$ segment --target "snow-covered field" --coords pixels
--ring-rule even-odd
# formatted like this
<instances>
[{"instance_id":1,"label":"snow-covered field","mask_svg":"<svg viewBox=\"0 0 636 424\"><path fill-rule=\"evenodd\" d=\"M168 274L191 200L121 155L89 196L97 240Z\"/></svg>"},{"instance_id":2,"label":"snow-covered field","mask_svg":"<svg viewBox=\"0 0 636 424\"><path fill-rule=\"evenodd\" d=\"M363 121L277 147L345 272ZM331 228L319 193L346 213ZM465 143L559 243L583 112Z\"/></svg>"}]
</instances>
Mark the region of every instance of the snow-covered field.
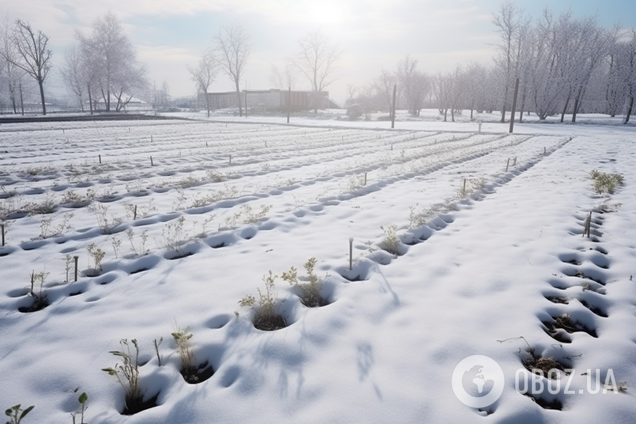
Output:
<instances>
[{"instance_id":1,"label":"snow-covered field","mask_svg":"<svg viewBox=\"0 0 636 424\"><path fill-rule=\"evenodd\" d=\"M519 124L510 136L507 124L485 123L480 134L476 122L445 123L433 120L399 122L396 130L386 129L391 123L295 119L293 126L280 125L281 118L253 118L246 122L230 117L225 120L3 124L0 128L0 215L5 225L6 245L0 248L0 407L36 405L22 423L71 423L80 392L88 394L86 423L278 423L282 422L439 423L493 422L522 423L634 422L636 413L636 247L636 132L627 127L589 117L587 126ZM253 327L254 310L238 305L241 298L264 291L263 276L271 271L279 276L294 265L304 277L303 263L315 256L326 306L307 308L300 301L298 288L276 279L277 309L289 326L269 333ZM453 393L450 379L457 364L470 355L486 355L500 364L505 376L503 395L492 405L481 409L464 406ZM141 388L147 400L156 396L156 406L133 415L124 415L124 390L104 369L122 361L109 351L120 350L120 339L138 340ZM517 392L515 375L530 377L523 364L552 357L572 375L559 371L559 391L536 390L530 397ZM190 329L195 365L211 364L214 375L198 384L188 384L180 374L182 363L171 334L177 326ZM613 193L596 194L590 174L592 170L622 174L625 182ZM30 313L32 274L35 295L46 295L49 306ZM591 237L583 237L585 219L592 210ZM74 281L74 256L78 256L78 280ZM353 238L351 270L348 239ZM593 377L599 369L601 392ZM398 241L390 243L394 227Z\"/></svg>"}]
</instances>

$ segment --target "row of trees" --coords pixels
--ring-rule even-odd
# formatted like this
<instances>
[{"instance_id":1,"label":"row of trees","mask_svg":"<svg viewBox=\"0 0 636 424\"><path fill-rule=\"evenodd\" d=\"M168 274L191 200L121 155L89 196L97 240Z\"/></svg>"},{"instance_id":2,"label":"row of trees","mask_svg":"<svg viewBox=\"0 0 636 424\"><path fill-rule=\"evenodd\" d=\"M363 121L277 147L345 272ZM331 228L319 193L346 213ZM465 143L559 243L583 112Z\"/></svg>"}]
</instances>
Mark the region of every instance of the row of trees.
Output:
<instances>
[{"instance_id":1,"label":"row of trees","mask_svg":"<svg viewBox=\"0 0 636 424\"><path fill-rule=\"evenodd\" d=\"M22 80L28 77L38 85L43 114L46 115L46 108L44 90L44 83L51 68L52 53L48 46L49 39L43 32L34 30L28 22L17 20L12 24L6 19L0 25L0 82L7 87L11 104L15 113L17 113L18 97L20 101L20 106L23 107L23 99Z\"/></svg>"},{"instance_id":2,"label":"row of trees","mask_svg":"<svg viewBox=\"0 0 636 424\"><path fill-rule=\"evenodd\" d=\"M569 12L556 16L546 9L538 19L532 20L511 2L506 2L493 16L492 21L500 38L493 66L487 67L473 63L457 65L453 71L431 75L420 70L418 61L408 56L398 62L393 70L382 69L379 75L363 87L348 85L349 104L358 103L366 111L391 111L393 86L398 86L398 106L417 116L423 107L437 107L445 120L466 109L473 111L501 111L502 123L511 109L514 88L518 81L518 110L535 112L541 120L560 113L562 122L567 112L571 113L573 123L579 111L607 113L612 116L623 113L627 122L632 111L636 94L636 33L614 28L610 30L600 27L595 18L576 18ZM93 22L91 34L75 31L76 43L66 51L60 73L65 84L81 105L89 103L91 110L98 101L107 110L121 110L134 96L143 94L156 105L165 104L168 98L167 84L147 95L150 86L146 77L146 67L137 60L136 52L115 15L108 13ZM19 19L12 23L6 20L0 27L0 88L5 89L15 112L23 81L30 80L39 90L42 110L45 115L44 83L50 71L52 52L47 48L49 37ZM316 93L324 90L341 76L339 62L343 51L320 31L316 29L297 40L297 48L282 67L272 66L270 80L275 87L283 89L295 86L301 79ZM221 28L196 65L187 69L199 93L207 93L220 71L233 82L241 116L244 112L239 87L252 51L250 35L242 25L231 23Z\"/></svg>"},{"instance_id":3,"label":"row of trees","mask_svg":"<svg viewBox=\"0 0 636 424\"><path fill-rule=\"evenodd\" d=\"M614 28L610 30L600 27L595 18L575 18L570 11L557 17L547 8L538 20L533 21L512 3L502 4L492 21L500 37L493 67L485 67L474 63L459 65L451 72L429 75L419 71L417 61L407 57L397 63L393 71L382 70L379 76L363 87L349 87L349 104L358 103L367 111L391 111L391 91L394 84L398 86L398 107L406 108L416 116L424 105L437 107L446 120L450 110L451 120L455 120L455 113L469 108L472 117L474 111L501 110L501 122L505 122L507 111L511 110L515 84L519 79L518 110L535 112L541 120L560 114L562 122L566 113L571 113L573 123L580 111L603 113L613 116L623 113L627 123L632 112L636 93L636 33Z\"/></svg>"},{"instance_id":4,"label":"row of trees","mask_svg":"<svg viewBox=\"0 0 636 424\"><path fill-rule=\"evenodd\" d=\"M114 14L110 12L94 21L91 34L84 34L76 29L75 33L76 43L67 49L64 56L64 62L60 70L60 75L69 92L75 97L83 110L87 100L91 111L97 103L102 103L107 111L114 110L119 111L133 98L134 93L139 93L148 88L145 66L138 61L136 53L129 39L124 35L121 23ZM23 106L22 87L25 78L29 78L35 82L39 89L42 112L46 116L46 105L44 85L52 66L52 52L48 47L49 37L41 31L33 29L30 24L19 19L12 23L6 18L0 25L0 88L7 91L11 108L17 113L18 98Z\"/></svg>"}]
</instances>

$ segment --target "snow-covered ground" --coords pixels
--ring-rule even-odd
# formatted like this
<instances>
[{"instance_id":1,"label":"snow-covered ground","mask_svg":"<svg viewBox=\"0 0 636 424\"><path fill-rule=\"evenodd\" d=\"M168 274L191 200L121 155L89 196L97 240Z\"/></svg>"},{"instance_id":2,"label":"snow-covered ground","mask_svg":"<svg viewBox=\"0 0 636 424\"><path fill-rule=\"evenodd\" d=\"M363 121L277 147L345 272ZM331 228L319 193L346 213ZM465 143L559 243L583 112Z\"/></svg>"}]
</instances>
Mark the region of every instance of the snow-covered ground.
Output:
<instances>
[{"instance_id":1,"label":"snow-covered ground","mask_svg":"<svg viewBox=\"0 0 636 424\"><path fill-rule=\"evenodd\" d=\"M507 126L486 118L479 134L477 122L443 123L437 119L399 120L391 131L390 122L295 118L288 127L282 117L212 117L199 113L194 121L87 122L4 124L0 127L0 211L6 230L6 246L0 248L0 407L36 405L22 423L70 423L80 392L88 393L86 423L331 422L505 422L510 423L633 422L636 416L636 280L636 135L632 126L595 116L581 116L582 125L518 123L512 136ZM242 297L264 291L262 277L270 271L278 275L294 266L304 276L303 264L313 256L328 305L309 309L300 302L298 289L276 279L277 308L289 327L265 333L252 325L254 310L237 304ZM457 364L470 355L486 355L497 362L505 374L503 394L494 404L483 408L467 407L454 395L450 379ZM115 378L102 370L122 360L108 352L120 349L119 339L138 340L141 390L159 405L130 416L124 415L124 391ZM573 374L559 373L559 391L536 390L532 397L518 393L514 375L527 376L528 344L536 358L553 358ZM209 363L215 374L199 384L188 384L180 374L181 360L171 335L176 326L190 329L196 365ZM622 174L625 182L612 194L596 194L589 174L592 170ZM50 304L42 310L27 312L33 302L28 290L33 272L36 293L44 273L43 291ZM610 390L593 394L596 369ZM592 210L591 237L582 237L588 212ZM88 249L105 252L100 270ZM395 224L399 241L392 249L388 239ZM79 277L75 283L73 256L79 256ZM353 267L349 269L349 237L353 238ZM555 319L566 326L572 333L554 327Z\"/></svg>"}]
</instances>

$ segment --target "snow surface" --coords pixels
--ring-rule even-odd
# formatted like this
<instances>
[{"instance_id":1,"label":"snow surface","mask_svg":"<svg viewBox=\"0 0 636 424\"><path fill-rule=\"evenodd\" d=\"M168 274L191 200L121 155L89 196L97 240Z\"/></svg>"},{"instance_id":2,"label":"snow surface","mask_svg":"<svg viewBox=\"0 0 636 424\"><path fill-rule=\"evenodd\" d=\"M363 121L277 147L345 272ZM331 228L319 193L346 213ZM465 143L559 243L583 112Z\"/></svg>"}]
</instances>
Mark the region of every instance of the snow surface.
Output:
<instances>
[{"instance_id":1,"label":"snow surface","mask_svg":"<svg viewBox=\"0 0 636 424\"><path fill-rule=\"evenodd\" d=\"M36 405L23 423L69 423L81 391L89 395L86 423L328 422L473 423L635 422L636 284L636 136L633 129L588 117L585 125L517 125L515 135L507 134L508 124L484 123L481 135L475 122L401 121L393 131L385 121L360 122L294 119L294 125L280 125L281 118L210 118L197 114L198 121L87 122L3 124L0 128L0 212L7 217L7 246L0 248L0 407ZM246 293L257 296L263 274L302 267L309 257L316 257L328 306L310 309L301 304L296 289L277 279L278 309L290 326L268 333L252 327L253 311L237 304ZM514 376L528 356L525 342L515 338L522 335L540 356L552 357L575 369L569 393L545 394L536 397L563 402L563 410L548 410L516 391ZM482 410L466 407L453 394L450 378L456 365L469 355L487 355L499 363L506 377L504 393L495 404ZM123 338L139 340L141 385L148 398L159 393L157 407L123 417L124 395L116 380L101 370L119 362L111 353ZM202 384L188 385L180 375L181 361L171 336L175 323L192 331L192 347L198 364L208 361L216 373ZM587 394L587 369L613 370L617 383L627 382L625 393ZM28 290L31 272L49 272L44 288L51 304L43 310L23 314L17 308L30 306ZM560 332L560 342L546 333L544 324L565 313L597 334ZM613 194L595 194L589 174L592 169L624 175L624 185ZM94 243L106 252L101 274L93 278L87 246ZM382 228L398 225L399 256L387 252ZM79 255L79 281L66 282L65 255ZM593 209L592 238L582 237L584 219ZM163 365L159 367L152 340L161 338ZM95 207L103 207L106 220L101 229ZM353 237L353 270L349 270L349 237ZM568 304L550 302L549 296L567 298ZM36 211L47 205L55 210L48 215ZM465 179L469 195L461 196Z\"/></svg>"}]
</instances>

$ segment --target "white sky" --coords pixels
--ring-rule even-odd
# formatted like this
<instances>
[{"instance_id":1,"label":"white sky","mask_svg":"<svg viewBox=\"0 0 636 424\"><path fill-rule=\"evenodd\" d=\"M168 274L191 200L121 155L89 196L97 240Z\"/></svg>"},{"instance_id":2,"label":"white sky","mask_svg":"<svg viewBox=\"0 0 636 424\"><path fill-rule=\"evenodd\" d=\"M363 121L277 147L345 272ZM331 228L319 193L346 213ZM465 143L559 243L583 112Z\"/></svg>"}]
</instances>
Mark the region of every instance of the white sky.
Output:
<instances>
[{"instance_id":1,"label":"white sky","mask_svg":"<svg viewBox=\"0 0 636 424\"><path fill-rule=\"evenodd\" d=\"M2 6L11 19L21 18L49 35L55 58L55 66L48 89L56 93L63 91L57 74L65 48L74 41L74 30L88 31L92 20L110 10L121 19L142 60L148 64L149 78L159 86L166 79L173 97L194 94L194 87L187 74L186 64L195 65L199 55L211 42L212 37L224 23L233 20L245 25L252 37L253 51L246 74L248 88L270 88L269 77L272 64L283 65L286 57L295 51L296 40L309 30L320 28L331 36L344 51L341 63L343 77L329 88L332 97L339 101L345 100L345 84L362 85L378 74L382 67L392 69L398 60L408 54L419 60L423 70L431 73L448 70L458 64L473 60L489 65L496 37L489 19L502 3L498 0L396 0L390 1L358 0L284 1L262 0L110 0L97 2L82 0L34 0L14 2ZM626 27L636 27L636 3L632 0L614 0L606 1L578 0L574 6L569 0L516 0L517 4L535 17L543 7L549 6L558 13L571 6L577 14L588 16L597 13L601 24L608 26L620 21ZM212 89L221 91L232 90L230 79L220 74Z\"/></svg>"}]
</instances>

